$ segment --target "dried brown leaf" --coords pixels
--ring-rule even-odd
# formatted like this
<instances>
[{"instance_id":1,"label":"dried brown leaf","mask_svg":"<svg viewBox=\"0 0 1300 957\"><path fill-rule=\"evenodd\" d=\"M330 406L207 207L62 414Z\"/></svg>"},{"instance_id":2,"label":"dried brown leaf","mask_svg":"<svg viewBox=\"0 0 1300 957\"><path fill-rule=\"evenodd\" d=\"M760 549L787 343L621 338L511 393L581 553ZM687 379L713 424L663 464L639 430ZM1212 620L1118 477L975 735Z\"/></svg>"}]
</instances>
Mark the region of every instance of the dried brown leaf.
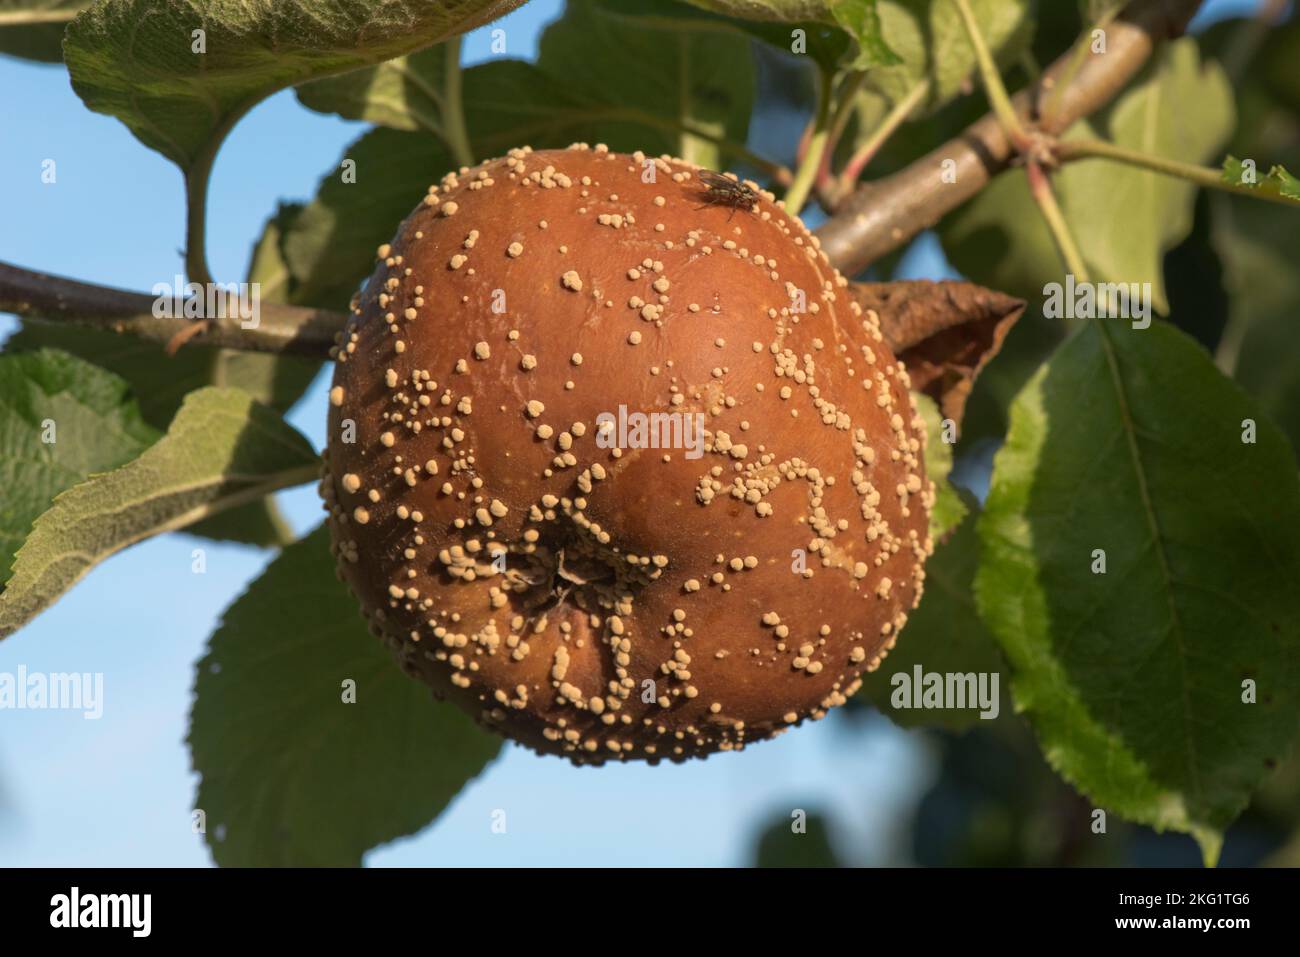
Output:
<instances>
[{"instance_id":1,"label":"dried brown leaf","mask_svg":"<svg viewBox=\"0 0 1300 957\"><path fill-rule=\"evenodd\" d=\"M850 290L864 311L876 310L886 342L907 369L914 389L935 399L944 417L952 419L960 429L965 403L978 373L999 350L1007 334L1024 310L1025 301L968 282L915 280L880 283L850 283Z\"/></svg>"}]
</instances>

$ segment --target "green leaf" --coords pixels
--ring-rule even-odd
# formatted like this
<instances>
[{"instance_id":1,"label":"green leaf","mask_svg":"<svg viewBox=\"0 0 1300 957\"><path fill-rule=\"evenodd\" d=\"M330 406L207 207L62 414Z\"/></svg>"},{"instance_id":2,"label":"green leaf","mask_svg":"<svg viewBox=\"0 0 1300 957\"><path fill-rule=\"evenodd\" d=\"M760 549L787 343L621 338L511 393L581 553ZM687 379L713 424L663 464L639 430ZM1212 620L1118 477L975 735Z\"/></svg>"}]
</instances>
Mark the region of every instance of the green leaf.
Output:
<instances>
[{"instance_id":1,"label":"green leaf","mask_svg":"<svg viewBox=\"0 0 1300 957\"><path fill-rule=\"evenodd\" d=\"M372 267L376 248L388 240L432 184L456 166L449 149L440 141L441 111L425 94L392 92L410 79L417 89L436 83L441 53L429 52L303 88L299 96L310 108L392 125L369 132L349 146L336 170L322 179L315 200L284 221L280 248L291 279L287 297L296 304L343 310ZM499 155L529 141L537 148L564 146L593 132L585 108L570 100L563 87L529 63L504 59L471 68L463 75L463 101L472 142L479 156ZM346 180L341 169L347 163L352 174Z\"/></svg>"},{"instance_id":2,"label":"green leaf","mask_svg":"<svg viewBox=\"0 0 1300 957\"><path fill-rule=\"evenodd\" d=\"M450 705L434 703L429 689L403 674L381 642L369 634L350 593L337 578L324 527L286 549L227 611L198 667L188 740L194 769L201 775L195 806L206 813L206 841L221 866L358 866L366 849L417 831L429 823L498 752L501 740L477 729L470 718ZM345 682L354 682L355 702L344 703Z\"/></svg>"},{"instance_id":3,"label":"green leaf","mask_svg":"<svg viewBox=\"0 0 1300 957\"><path fill-rule=\"evenodd\" d=\"M283 413L288 411L303 395L320 371L323 362L297 357L225 349L214 351L210 379L212 385L237 388L249 394L259 402ZM282 204L253 248L245 280L258 288L261 302L282 304L290 302L290 272L284 257L283 247L286 231L300 213L301 205Z\"/></svg>"},{"instance_id":4,"label":"green leaf","mask_svg":"<svg viewBox=\"0 0 1300 957\"><path fill-rule=\"evenodd\" d=\"M168 357L161 346L135 337L102 330L75 327L67 324L25 320L20 329L5 342L6 354L27 354L46 348L63 350L111 371L126 381L138 402L145 421L159 430L165 430L187 392L209 383L213 358L211 351L200 347L182 349L173 357Z\"/></svg>"},{"instance_id":5,"label":"green leaf","mask_svg":"<svg viewBox=\"0 0 1300 957\"><path fill-rule=\"evenodd\" d=\"M976 68L975 53L953 0L879 0L879 28L889 48L898 53L892 64L870 71L866 86L886 96L891 103L902 101L922 80L930 83L921 113L933 112L959 95ZM1033 32L1032 3L1028 0L971 0L971 7L986 43L999 65L1011 64L1030 45Z\"/></svg>"},{"instance_id":6,"label":"green leaf","mask_svg":"<svg viewBox=\"0 0 1300 957\"><path fill-rule=\"evenodd\" d=\"M226 350L190 344L170 356L162 346L131 336L61 324L28 321L5 343L5 353L23 353L47 347L60 348L118 374L130 384L146 423L165 431L186 394L208 385L238 388L277 411L285 412L301 398L323 363L303 358ZM262 546L282 545L292 540L292 534L272 497L224 512L219 518L197 522L185 531L208 538ZM279 254L280 234L297 207L285 207L272 219L253 253L247 281L259 283L262 302L286 302L287 270Z\"/></svg>"},{"instance_id":7,"label":"green leaf","mask_svg":"<svg viewBox=\"0 0 1300 957\"><path fill-rule=\"evenodd\" d=\"M210 378L214 385L239 389L264 405L284 414L298 401L319 372L322 363L293 356L283 356L221 349L213 350ZM218 515L202 519L185 528L186 532L216 540L226 540L261 546L281 546L293 541L293 533L272 495L224 511ZM264 302L283 301L264 291ZM249 282L259 281L256 270L250 272Z\"/></svg>"},{"instance_id":8,"label":"green leaf","mask_svg":"<svg viewBox=\"0 0 1300 957\"><path fill-rule=\"evenodd\" d=\"M1278 196L1288 199L1300 204L1300 179L1291 174L1282 165L1273 165L1263 180L1258 180L1254 166L1247 167L1243 161L1229 155L1225 160L1223 166L1223 181L1233 185L1251 187L1263 195Z\"/></svg>"},{"instance_id":9,"label":"green leaf","mask_svg":"<svg viewBox=\"0 0 1300 957\"><path fill-rule=\"evenodd\" d=\"M517 146L558 147L580 140L605 142L614 149L681 153L704 150L709 164L742 154L753 97L753 73L748 39L719 20L680 4L574 0L563 18L546 29L536 65L517 60L496 60L465 70L461 78L463 109L475 158L487 158ZM308 108L398 129L432 134L448 149L448 62L446 48L437 47L373 67L301 86L298 97ZM722 148L699 133L731 143Z\"/></svg>"},{"instance_id":10,"label":"green leaf","mask_svg":"<svg viewBox=\"0 0 1300 957\"><path fill-rule=\"evenodd\" d=\"M247 282L258 283L261 301L280 304L291 303L292 275L284 256L284 239L288 231L301 213L304 204L282 202L264 226L263 231L253 246L247 271Z\"/></svg>"},{"instance_id":11,"label":"green leaf","mask_svg":"<svg viewBox=\"0 0 1300 957\"><path fill-rule=\"evenodd\" d=\"M296 402L318 371L321 363L291 357L281 358L261 354L235 353L189 344L170 357L160 345L131 336L63 324L28 321L5 343L5 352L23 354L46 348L60 349L101 366L128 381L146 422L161 430L166 429L187 393L207 385L226 385L243 389L260 401L283 412Z\"/></svg>"},{"instance_id":12,"label":"green leaf","mask_svg":"<svg viewBox=\"0 0 1300 957\"><path fill-rule=\"evenodd\" d=\"M1224 830L1295 736L1300 702L1300 493L1294 456L1280 433L1187 336L1161 321L1139 331L1124 323L1094 320L1082 326L1030 382L1014 404L1007 443L998 454L979 532L985 548L975 587L980 610L1011 664L1016 705L1027 714L1053 767L1098 805L1131 820L1190 833L1199 841L1208 863L1215 861ZM1243 682L1256 682L1259 703L1243 703ZM1242 441L1246 419L1258 428L1254 444ZM1095 574L1097 550L1105 550L1105 574Z\"/></svg>"},{"instance_id":13,"label":"green leaf","mask_svg":"<svg viewBox=\"0 0 1300 957\"><path fill-rule=\"evenodd\" d=\"M1227 293L1229 320L1215 358L1220 368L1244 386L1289 435L1294 448L1300 449L1300 356L1294 348L1295 319L1300 315L1300 243L1296 242L1298 223L1296 211L1279 203L1246 201L1221 191L1209 190L1213 244L1223 267L1223 284ZM1236 82L1240 119L1228 151L1239 157L1266 157L1291 169L1300 168L1300 72L1294 68L1300 57L1300 18L1294 18L1265 32L1261 46ZM1223 45L1232 43L1234 23L1224 23L1220 33Z\"/></svg>"},{"instance_id":14,"label":"green leaf","mask_svg":"<svg viewBox=\"0 0 1300 957\"><path fill-rule=\"evenodd\" d=\"M973 199L944 219L939 226L939 235L949 261L960 273L973 281L1026 299L1032 308L1042 301L1044 283L1061 280L1061 259L1041 214L1029 191L1026 175L1022 169L1012 169L995 178ZM1076 234L1076 240L1082 242L1084 238Z\"/></svg>"},{"instance_id":15,"label":"green leaf","mask_svg":"<svg viewBox=\"0 0 1300 957\"><path fill-rule=\"evenodd\" d=\"M539 148L564 147L576 141L604 141L614 149L651 151L653 145L675 150L686 131L706 129L689 121L693 96L718 101L724 96L685 72L672 82L697 84L692 90L680 86L672 91L673 102L683 101L677 120L662 110L637 109L596 84L597 97L577 87L564 63L554 58L539 66L519 60L501 59L469 68L460 76L462 104L475 158L487 158L524 144ZM297 90L300 101L311 109L398 130L431 134L452 154L448 131L446 82L448 64L445 47L440 46L374 67L304 85ZM718 29L707 15L675 5L656 3L644 16L628 12L643 9L639 4L621 4L612 22L626 39L651 26L676 35L688 30L687 24L674 18L675 11L688 10L699 37L722 35L732 53L748 52L749 44L736 32ZM752 71L747 68L729 79L737 82L731 97L748 104L752 96ZM742 147L745 115L734 126L740 139L732 144L732 154ZM573 40L573 31L585 29L581 23L571 22L560 33ZM628 124L611 132L597 124ZM602 7L595 7L605 20L611 17Z\"/></svg>"},{"instance_id":16,"label":"green leaf","mask_svg":"<svg viewBox=\"0 0 1300 957\"><path fill-rule=\"evenodd\" d=\"M953 464L953 449L951 444L943 440L943 418L934 400L924 394L913 392L912 397L924 421L927 432L927 441L925 449L925 463L927 476L936 484L936 500L930 515L929 529L931 537L938 541L960 523L968 511L956 490L948 480Z\"/></svg>"},{"instance_id":17,"label":"green leaf","mask_svg":"<svg viewBox=\"0 0 1300 957\"><path fill-rule=\"evenodd\" d=\"M676 21L662 17L628 14L617 0L569 0L563 17L542 33L537 66L561 85L588 112L591 142L603 141L615 149L641 149L650 155L668 152L705 167L724 167L723 157L737 153L689 131L702 132L736 145L745 143L753 100L753 66L748 40L731 32L699 29L690 17Z\"/></svg>"},{"instance_id":18,"label":"green leaf","mask_svg":"<svg viewBox=\"0 0 1300 957\"><path fill-rule=\"evenodd\" d=\"M1006 667L994 638L978 616L973 591L973 583L980 556L980 543L975 531L975 517L969 517L959 525L949 539L936 545L935 554L927 560L923 598L898 636L895 646L874 672L864 675L860 694L901 727L942 727L955 730L982 723L980 708L972 702L968 708L923 709L894 707L894 674L913 676L918 665L923 673L999 675L998 717L1010 715L1005 706L1008 696L1002 677ZM920 693L913 682L913 694Z\"/></svg>"},{"instance_id":19,"label":"green leaf","mask_svg":"<svg viewBox=\"0 0 1300 957\"><path fill-rule=\"evenodd\" d=\"M294 303L344 310L373 266L376 247L389 240L429 187L452 167L446 151L431 137L380 128L363 135L348 148L343 158L355 163L355 182L345 182L338 173L323 178L316 197L295 217L283 236L283 255L292 277L290 297Z\"/></svg>"},{"instance_id":20,"label":"green leaf","mask_svg":"<svg viewBox=\"0 0 1300 957\"><path fill-rule=\"evenodd\" d=\"M448 103L448 72L459 70L459 60L448 56L447 44L439 44L422 51L389 60L376 66L304 84L295 91L302 105L322 113L335 113L347 119L359 120L400 130L429 132L445 142L446 134L445 114Z\"/></svg>"},{"instance_id":21,"label":"green leaf","mask_svg":"<svg viewBox=\"0 0 1300 957\"><path fill-rule=\"evenodd\" d=\"M127 380L145 421L160 430L167 427L187 393L214 382L239 387L263 403L284 412L300 397L321 364L293 357L276 357L188 345L170 357L160 345L131 336L61 324L27 321L5 344L5 353L24 354L52 346L89 360ZM281 545L292 538L272 498L261 502L253 502L189 527L186 531L216 540L227 540L260 546Z\"/></svg>"},{"instance_id":22,"label":"green leaf","mask_svg":"<svg viewBox=\"0 0 1300 957\"><path fill-rule=\"evenodd\" d=\"M0 473L3 477L4 494L0 501L0 584L7 580L14 554L27 536L33 521L47 508L56 495L96 473L108 471L129 462L155 441L158 434L143 421L124 380L68 354L49 349L18 355L0 355Z\"/></svg>"},{"instance_id":23,"label":"green leaf","mask_svg":"<svg viewBox=\"0 0 1300 957\"><path fill-rule=\"evenodd\" d=\"M1215 196L1214 242L1224 265L1224 282L1229 297L1230 323L1219 351L1220 364L1246 388L1287 433L1295 449L1300 449L1300 360L1294 347L1297 318L1300 314L1300 250L1295 243L1295 213L1278 206L1242 203L1230 196Z\"/></svg>"},{"instance_id":24,"label":"green leaf","mask_svg":"<svg viewBox=\"0 0 1300 957\"><path fill-rule=\"evenodd\" d=\"M56 63L62 61L62 40L65 27L79 11L88 6L92 0L0 0L0 53L39 61Z\"/></svg>"},{"instance_id":25,"label":"green leaf","mask_svg":"<svg viewBox=\"0 0 1300 957\"><path fill-rule=\"evenodd\" d=\"M960 443L967 448L976 448L981 441L992 440L1000 445L1007 431L1010 407L1022 388L1065 337L1066 325L1057 319L1048 319L1035 310L1019 320L1005 339L999 352L981 371L975 382L963 416Z\"/></svg>"},{"instance_id":26,"label":"green leaf","mask_svg":"<svg viewBox=\"0 0 1300 957\"><path fill-rule=\"evenodd\" d=\"M717 22L748 33L779 49L796 52L794 30L802 30L806 49L799 48L798 52L809 56L825 71L830 72L844 59L851 41L857 45L856 59L862 68L879 63L899 62L881 37L875 7L878 0L688 0L693 6L714 16ZM662 4L657 0L631 0L638 8L664 5L679 8L681 4ZM838 28L827 31L828 24Z\"/></svg>"},{"instance_id":27,"label":"green leaf","mask_svg":"<svg viewBox=\"0 0 1300 957\"><path fill-rule=\"evenodd\" d=\"M835 20L857 43L857 54L848 65L849 69L860 70L902 64L903 60L885 39L877 0L837 0L831 4L831 14Z\"/></svg>"},{"instance_id":28,"label":"green leaf","mask_svg":"<svg viewBox=\"0 0 1300 957\"><path fill-rule=\"evenodd\" d=\"M744 34L787 54L805 55L825 71L833 73L854 42L835 22L826 0L795 0L789 3L760 0L688 0L687 4L668 0L623 0L619 7L644 18L661 16L680 23L689 20L699 21L701 27L727 30Z\"/></svg>"},{"instance_id":29,"label":"green leaf","mask_svg":"<svg viewBox=\"0 0 1300 957\"><path fill-rule=\"evenodd\" d=\"M133 461L113 471L100 474L60 494L36 522L14 559L13 575L0 599L0 638L6 637L56 600L98 563L116 552L147 537L186 526L209 515L256 500L280 488L309 482L319 474L319 461L310 444L275 413L239 390L209 387L188 395L166 435Z\"/></svg>"},{"instance_id":30,"label":"green leaf","mask_svg":"<svg viewBox=\"0 0 1300 957\"><path fill-rule=\"evenodd\" d=\"M207 162L235 122L262 99L289 86L372 64L422 48L485 23L518 5L519 0L458 0L434 3L402 0L378 4L357 0L293 0L252 4L230 0L99 0L68 26L64 49L74 88L89 108L121 119L143 143L172 159L187 173ZM194 31L202 29L205 52L197 52Z\"/></svg>"},{"instance_id":31,"label":"green leaf","mask_svg":"<svg viewBox=\"0 0 1300 957\"><path fill-rule=\"evenodd\" d=\"M583 102L573 97L561 82L524 61L503 59L472 67L462 74L462 104L476 157L486 158L525 144L540 148L566 146L590 131L593 118ZM409 57L399 58L382 65L302 87L298 92L300 100L311 109L375 123L392 129L430 134L438 147L439 167L420 172L431 183L455 166L445 134L443 81L445 65L444 50L440 47ZM428 183L420 182L421 194ZM358 164L358 185L362 173Z\"/></svg>"}]
</instances>

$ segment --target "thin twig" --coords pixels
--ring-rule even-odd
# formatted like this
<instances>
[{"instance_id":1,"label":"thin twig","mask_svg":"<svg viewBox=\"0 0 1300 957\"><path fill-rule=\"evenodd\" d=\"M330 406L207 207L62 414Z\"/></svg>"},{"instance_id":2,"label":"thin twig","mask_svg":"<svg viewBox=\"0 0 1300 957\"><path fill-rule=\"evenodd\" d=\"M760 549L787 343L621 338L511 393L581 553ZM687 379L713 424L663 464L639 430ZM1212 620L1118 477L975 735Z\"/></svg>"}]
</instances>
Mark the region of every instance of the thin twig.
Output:
<instances>
[{"instance_id":1,"label":"thin twig","mask_svg":"<svg viewBox=\"0 0 1300 957\"><path fill-rule=\"evenodd\" d=\"M442 119L443 135L457 167L471 167L476 161L468 132L463 105L462 89L461 40L459 36L445 42L444 102Z\"/></svg>"},{"instance_id":2,"label":"thin twig","mask_svg":"<svg viewBox=\"0 0 1300 957\"><path fill-rule=\"evenodd\" d=\"M1091 158L1108 159L1193 182L1201 186L1247 196L1288 206L1294 209L1300 208L1300 202L1277 193L1270 193L1249 185L1233 183L1224 179L1222 170L1214 168L1185 163L1156 155L1127 149L1106 141L1091 139L1072 139L1059 142L1053 149L1055 157L1062 162Z\"/></svg>"},{"instance_id":3,"label":"thin twig","mask_svg":"<svg viewBox=\"0 0 1300 957\"><path fill-rule=\"evenodd\" d=\"M25 320L71 323L128 334L164 345L194 325L193 318L154 315L158 297L85 283L0 262L0 312L11 312ZM348 317L336 312L292 306L260 304L257 328L244 329L237 318L216 320L197 337L195 342L248 351L295 354L323 358Z\"/></svg>"},{"instance_id":4,"label":"thin twig","mask_svg":"<svg viewBox=\"0 0 1300 957\"><path fill-rule=\"evenodd\" d=\"M867 74L865 70L858 70L850 73L848 77L841 82L835 109L830 121L827 141L815 179L814 191L820 198L833 184L832 168L835 152L853 111L854 103L865 82Z\"/></svg>"},{"instance_id":5,"label":"thin twig","mask_svg":"<svg viewBox=\"0 0 1300 957\"><path fill-rule=\"evenodd\" d=\"M982 82L993 110L1009 139L1018 146L1024 142L1025 136L1020 120L1003 83L997 66L983 37L967 0L950 0L956 6L974 52Z\"/></svg>"},{"instance_id":6,"label":"thin twig","mask_svg":"<svg viewBox=\"0 0 1300 957\"><path fill-rule=\"evenodd\" d=\"M820 81L817 112L812 134L789 189L784 196L785 208L797 214L806 201L818 174L829 135L832 94L832 78L829 71L823 70L819 73Z\"/></svg>"}]
</instances>

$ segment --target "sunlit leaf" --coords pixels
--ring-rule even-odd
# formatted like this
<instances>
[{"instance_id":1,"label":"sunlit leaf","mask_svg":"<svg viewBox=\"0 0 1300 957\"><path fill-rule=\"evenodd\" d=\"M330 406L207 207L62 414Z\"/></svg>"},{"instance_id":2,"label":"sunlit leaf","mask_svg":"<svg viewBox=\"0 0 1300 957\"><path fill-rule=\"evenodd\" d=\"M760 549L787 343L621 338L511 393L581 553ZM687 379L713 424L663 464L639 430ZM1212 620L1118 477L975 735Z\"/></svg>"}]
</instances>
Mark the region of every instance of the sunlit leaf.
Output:
<instances>
[{"instance_id":1,"label":"sunlit leaf","mask_svg":"<svg viewBox=\"0 0 1300 957\"><path fill-rule=\"evenodd\" d=\"M0 499L0 586L8 579L12 557L27 536L34 520L48 507L55 496L93 474L108 471L134 459L158 438L158 433L144 422L125 382L117 376L66 353L47 349L28 353L0 355L0 467L4 491Z\"/></svg>"},{"instance_id":2,"label":"sunlit leaf","mask_svg":"<svg viewBox=\"0 0 1300 957\"><path fill-rule=\"evenodd\" d=\"M60 494L36 522L13 562L13 574L0 598L0 637L7 636L56 600L94 566L116 552L147 537L186 526L209 515L256 500L278 489L310 481L319 473L319 462L309 443L276 414L237 389L209 388L189 394L164 437L121 468L94 476Z\"/></svg>"},{"instance_id":3,"label":"sunlit leaf","mask_svg":"<svg viewBox=\"0 0 1300 957\"><path fill-rule=\"evenodd\" d=\"M1295 736L1300 703L1300 493L1295 459L1283 436L1188 337L1161 321L1142 331L1116 321L1094 320L1079 328L1015 400L1007 442L996 458L992 485L978 529L985 549L975 586L979 607L1011 665L1016 705L1027 714L1053 767L1101 807L1142 824L1192 833L1209 862L1216 860L1224 829Z\"/></svg>"}]
</instances>

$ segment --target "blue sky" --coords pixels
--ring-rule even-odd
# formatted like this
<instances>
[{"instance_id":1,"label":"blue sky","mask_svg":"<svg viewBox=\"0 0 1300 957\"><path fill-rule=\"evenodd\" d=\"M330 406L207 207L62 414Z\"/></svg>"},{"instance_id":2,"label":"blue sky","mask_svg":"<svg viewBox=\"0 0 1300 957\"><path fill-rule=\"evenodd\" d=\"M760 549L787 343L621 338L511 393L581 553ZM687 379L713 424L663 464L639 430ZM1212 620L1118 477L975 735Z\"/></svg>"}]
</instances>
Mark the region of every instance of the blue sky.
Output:
<instances>
[{"instance_id":1,"label":"blue sky","mask_svg":"<svg viewBox=\"0 0 1300 957\"><path fill-rule=\"evenodd\" d=\"M184 742L194 666L223 608L261 572L272 553L231 545L207 545L207 575L189 571L194 539L174 533L136 546L106 562L34 623L0 645L0 672L104 672L104 716L96 722L62 711L0 711L0 865L209 865L208 852L189 826L195 783ZM371 865L613 864L720 865L746 863L757 826L792 809L829 810L868 864L898 851L888 841L934 769L920 739L877 718L866 723L828 720L744 752L681 766L580 769L509 746L430 829L369 854ZM117 120L87 111L70 88L64 69L0 57L0 260L89 280L144 290L182 270L183 204L181 177L170 162L140 145ZM284 92L258 107L236 127L217 162L211 186L208 241L211 266L219 281L242 279L252 242L280 199L307 199L363 125L310 113ZM532 56L540 28L560 12L559 0L534 0L504 20L466 37L467 60L487 59L490 28L505 27L510 56ZM290 414L290 420L320 448L323 442L325 384L321 378ZM312 488L284 492L281 504L297 532L312 529L322 515ZM946 268L931 245L910 259L909 274L937 276ZM57 161L57 184L40 183L41 163L51 157ZM507 833L491 833L491 813L507 810ZM1252 2L1215 2L1215 9L1252 7ZM0 316L0 337L17 327L12 319Z\"/></svg>"}]
</instances>

